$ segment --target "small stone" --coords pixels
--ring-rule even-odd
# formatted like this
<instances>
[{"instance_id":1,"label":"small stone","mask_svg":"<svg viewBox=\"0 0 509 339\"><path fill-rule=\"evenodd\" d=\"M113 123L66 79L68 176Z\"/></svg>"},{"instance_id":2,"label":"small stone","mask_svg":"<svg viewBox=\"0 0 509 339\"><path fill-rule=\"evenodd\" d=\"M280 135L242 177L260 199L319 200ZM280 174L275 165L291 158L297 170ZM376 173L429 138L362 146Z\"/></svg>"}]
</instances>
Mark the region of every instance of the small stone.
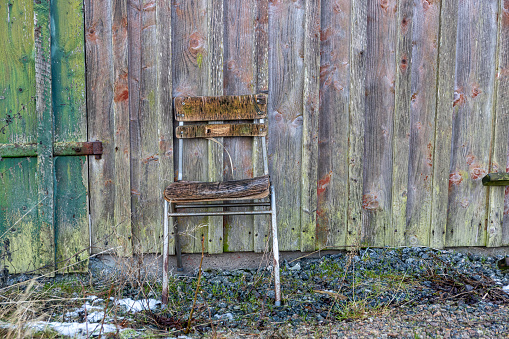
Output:
<instances>
[{"instance_id":1,"label":"small stone","mask_svg":"<svg viewBox=\"0 0 509 339\"><path fill-rule=\"evenodd\" d=\"M301 270L301 266L300 263L295 264L294 266L287 268L291 271L299 271Z\"/></svg>"},{"instance_id":2,"label":"small stone","mask_svg":"<svg viewBox=\"0 0 509 339\"><path fill-rule=\"evenodd\" d=\"M469 292L473 290L474 288L474 287L468 284L466 286L465 284L465 289Z\"/></svg>"}]
</instances>

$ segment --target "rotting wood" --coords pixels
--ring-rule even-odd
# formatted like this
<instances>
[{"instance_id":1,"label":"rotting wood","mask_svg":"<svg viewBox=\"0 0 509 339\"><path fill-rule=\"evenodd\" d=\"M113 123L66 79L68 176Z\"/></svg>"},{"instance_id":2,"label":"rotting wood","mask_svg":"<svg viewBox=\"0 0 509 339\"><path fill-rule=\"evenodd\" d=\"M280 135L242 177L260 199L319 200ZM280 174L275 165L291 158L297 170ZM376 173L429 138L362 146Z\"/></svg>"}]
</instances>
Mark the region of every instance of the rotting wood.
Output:
<instances>
[{"instance_id":1,"label":"rotting wood","mask_svg":"<svg viewBox=\"0 0 509 339\"><path fill-rule=\"evenodd\" d=\"M38 125L37 130L37 162L38 206L38 219L40 223L39 239L29 239L33 241L39 240L40 244L37 258L38 266L43 266L42 271L49 271L53 276L55 265L55 226L54 211L55 203L54 180L55 173L53 155L54 126L52 105L51 64L51 14L49 1L42 1L34 4L35 30L34 34L35 44L35 66L36 108Z\"/></svg>"},{"instance_id":2,"label":"rotting wood","mask_svg":"<svg viewBox=\"0 0 509 339\"><path fill-rule=\"evenodd\" d=\"M175 120L179 121L202 121L225 120L249 120L265 118L267 113L267 96L264 94L259 94L255 95L219 96L183 97L176 97L174 101Z\"/></svg>"},{"instance_id":3,"label":"rotting wood","mask_svg":"<svg viewBox=\"0 0 509 339\"><path fill-rule=\"evenodd\" d=\"M194 201L209 201L224 200L247 199L255 199L251 197L267 196L269 191L269 176L263 176L261 177L239 180L219 182L193 182L181 181L170 184L165 190L165 199L171 202Z\"/></svg>"},{"instance_id":4,"label":"rotting wood","mask_svg":"<svg viewBox=\"0 0 509 339\"><path fill-rule=\"evenodd\" d=\"M440 2L440 26L438 58L437 83L437 106L435 112L435 138L433 152L432 203L431 216L431 225L429 246L435 248L443 248L445 244L445 234L447 218L449 174L453 110L452 103L454 99L454 78L456 62L456 45L458 14L458 0Z\"/></svg>"},{"instance_id":5,"label":"rotting wood","mask_svg":"<svg viewBox=\"0 0 509 339\"><path fill-rule=\"evenodd\" d=\"M364 152L364 136L365 130L364 126L365 98L366 59L367 37L367 13L366 2L362 0L352 0L350 38L350 84L349 111L348 174L348 208L347 213L348 217L346 246L359 246L362 234L361 232L365 217L362 207Z\"/></svg>"},{"instance_id":6,"label":"rotting wood","mask_svg":"<svg viewBox=\"0 0 509 339\"><path fill-rule=\"evenodd\" d=\"M485 138L492 133L492 104L496 65L495 60L496 53L497 11L497 2L491 2L459 1L458 14L458 29L456 62L455 97L453 104L457 110L453 116L452 125L452 137L450 169L448 216L446 232L446 246L486 246L487 193L481 182L482 177L488 172L491 138Z\"/></svg>"},{"instance_id":7,"label":"rotting wood","mask_svg":"<svg viewBox=\"0 0 509 339\"><path fill-rule=\"evenodd\" d=\"M317 174L318 160L319 106L320 68L320 28L321 0L307 0L305 7L306 15L304 25L304 65L303 113L302 140L301 182L300 231L300 251L305 252L315 251L317 245L316 238Z\"/></svg>"},{"instance_id":8,"label":"rotting wood","mask_svg":"<svg viewBox=\"0 0 509 339\"><path fill-rule=\"evenodd\" d=\"M498 9L499 19L501 14L502 20L498 20L498 45L496 61L497 73L495 79L495 84L493 102L493 126L491 154L489 172L501 172L507 169L509 130L509 99L507 95L509 92L509 77L507 71L509 68L509 0L500 0ZM509 245L509 218L505 211L509 211L509 197L505 188L497 187L489 188L488 222L487 229L487 246L492 247L505 246ZM483 177L483 185L486 181ZM490 173L489 176L496 173Z\"/></svg>"},{"instance_id":9,"label":"rotting wood","mask_svg":"<svg viewBox=\"0 0 509 339\"><path fill-rule=\"evenodd\" d=\"M413 31L414 29L418 30L417 36L422 35L422 26L413 24L414 12L414 0L400 0L398 3L397 36L395 94L395 108L393 120L393 133L392 192L391 221L387 227L385 234L385 245L392 246L401 246L405 244L405 236L407 229L407 206L409 170L410 134L410 117L409 113L410 109L411 93L411 72L413 65L412 47Z\"/></svg>"},{"instance_id":10,"label":"rotting wood","mask_svg":"<svg viewBox=\"0 0 509 339\"><path fill-rule=\"evenodd\" d=\"M346 244L348 195L348 173L349 104L350 86L350 19L352 8L349 0L344 1L322 0L321 21L322 30L320 52L320 101L318 153L317 214L316 234L317 238L317 248L342 248Z\"/></svg>"},{"instance_id":11,"label":"rotting wood","mask_svg":"<svg viewBox=\"0 0 509 339\"><path fill-rule=\"evenodd\" d=\"M242 137L265 136L267 133L267 128L266 124L257 124L259 123L249 124L238 123L234 124L210 124L186 125L177 127L176 134L176 138L198 138L221 137Z\"/></svg>"}]
</instances>

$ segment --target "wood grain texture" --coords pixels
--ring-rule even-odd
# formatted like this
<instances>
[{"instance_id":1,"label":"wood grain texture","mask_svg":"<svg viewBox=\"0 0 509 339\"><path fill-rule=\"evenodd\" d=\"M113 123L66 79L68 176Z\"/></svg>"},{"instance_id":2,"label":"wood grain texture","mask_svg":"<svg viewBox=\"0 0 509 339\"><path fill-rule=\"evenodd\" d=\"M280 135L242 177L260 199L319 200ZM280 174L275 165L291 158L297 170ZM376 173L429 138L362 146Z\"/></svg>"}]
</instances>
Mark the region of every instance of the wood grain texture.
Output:
<instances>
[{"instance_id":1,"label":"wood grain texture","mask_svg":"<svg viewBox=\"0 0 509 339\"><path fill-rule=\"evenodd\" d=\"M321 0L320 89L319 97L320 103L318 153L317 212L317 227L316 232L318 248L330 247L335 248L341 248L346 243L348 196L348 167L349 115L350 73L350 19L352 10L350 1L339 1Z\"/></svg>"},{"instance_id":2,"label":"wood grain texture","mask_svg":"<svg viewBox=\"0 0 509 339\"><path fill-rule=\"evenodd\" d=\"M269 41L269 103L269 144L270 172L277 198L278 218L278 229L284 236L279 239L280 251L288 251L300 248L301 225L300 220L301 196L301 172L303 105L303 80L304 62L303 57L304 39L305 1L300 0L293 2L269 2L269 24L270 28Z\"/></svg>"},{"instance_id":3,"label":"wood grain texture","mask_svg":"<svg viewBox=\"0 0 509 339\"><path fill-rule=\"evenodd\" d=\"M497 73L495 78L494 99L493 106L494 110L493 125L493 132L490 165L490 172L497 172L502 173L507 171L508 156L509 148L508 150L509 130L507 127L509 123L509 101L506 96L509 90L509 1L505 0L500 0L498 11L499 15L497 39L498 38L496 63ZM506 216L509 212L509 196L505 193L509 191L506 187L490 187L489 190L487 241L486 245L489 247L506 246L509 242L509 231L508 220ZM485 184L485 178L483 178L483 184Z\"/></svg>"},{"instance_id":4,"label":"wood grain texture","mask_svg":"<svg viewBox=\"0 0 509 339\"><path fill-rule=\"evenodd\" d=\"M396 66L395 62L396 40L397 0L368 2L367 15L367 43L365 127L365 139L364 156L367 161L364 164L364 184L362 205L366 218L363 223L363 232L361 242L375 246L383 246L385 241L385 230L391 222L392 164L392 143Z\"/></svg>"},{"instance_id":5,"label":"wood grain texture","mask_svg":"<svg viewBox=\"0 0 509 339\"><path fill-rule=\"evenodd\" d=\"M89 164L90 200L90 217L92 224L92 254L108 249L116 248L119 255L132 255L131 237L130 158L129 133L129 110L128 103L129 97L127 59L127 7L124 1L109 2L89 0L85 4L85 32L87 68L87 99L89 140L101 140L103 144L103 154L101 160L93 159Z\"/></svg>"},{"instance_id":6,"label":"wood grain texture","mask_svg":"<svg viewBox=\"0 0 509 339\"><path fill-rule=\"evenodd\" d=\"M34 34L35 44L35 74L36 96L37 140L37 159L38 205L38 218L40 225L38 263L43 265L44 269L52 272L55 267L55 226L54 209L55 205L54 178L55 172L53 154L54 126L51 74L51 14L49 1L41 1L34 4L34 10L35 30Z\"/></svg>"},{"instance_id":7,"label":"wood grain texture","mask_svg":"<svg viewBox=\"0 0 509 339\"><path fill-rule=\"evenodd\" d=\"M269 189L269 176L263 176L261 177L239 180L216 182L193 182L181 181L170 184L165 190L164 195L166 200L171 202L188 201L203 201L228 200L242 199L254 196L264 195L268 195Z\"/></svg>"},{"instance_id":8,"label":"wood grain texture","mask_svg":"<svg viewBox=\"0 0 509 339\"><path fill-rule=\"evenodd\" d=\"M398 2L397 37L396 62L397 62L396 72L395 93L395 106L393 122L393 133L392 192L391 221L387 227L385 234L385 244L391 246L402 246L405 242L405 234L407 227L407 208L408 186L409 173L408 172L410 147L410 117L411 85L411 71L413 66L412 43L414 26L417 31L416 35L422 34L422 26L414 22L414 1L408 0L401 0Z\"/></svg>"},{"instance_id":9,"label":"wood grain texture","mask_svg":"<svg viewBox=\"0 0 509 339\"><path fill-rule=\"evenodd\" d=\"M433 153L433 170L431 224L431 228L429 246L435 248L443 248L445 245L445 232L447 219L449 174L451 137L452 131L452 114L453 110L452 103L454 100L454 78L456 62L456 45L458 14L458 0L441 2L439 46L438 59L437 90L437 103L435 121L435 139Z\"/></svg>"},{"instance_id":10,"label":"wood grain texture","mask_svg":"<svg viewBox=\"0 0 509 339\"><path fill-rule=\"evenodd\" d=\"M0 43L1 47L0 52L0 143L35 143L37 139L36 97L35 74L34 36L34 15L33 0L23 0L0 5ZM37 158L13 158L0 160L0 241L2 245L0 252L0 268L13 274L31 271L49 263L52 255L44 246L51 246L47 237L39 234L41 230L38 218L38 187L36 178L37 168Z\"/></svg>"},{"instance_id":11,"label":"wood grain texture","mask_svg":"<svg viewBox=\"0 0 509 339\"><path fill-rule=\"evenodd\" d=\"M424 246L428 245L430 236L432 188L434 135L435 131L436 97L437 88L438 48L440 17L440 6L438 2L431 3L424 2L416 4L413 26L413 39L415 43L412 54L410 115L410 143L406 225L405 244Z\"/></svg>"},{"instance_id":12,"label":"wood grain texture","mask_svg":"<svg viewBox=\"0 0 509 339\"><path fill-rule=\"evenodd\" d=\"M366 3L362 0L352 0L350 26L351 24L350 53L349 61L350 65L350 87L349 110L348 173L348 197L347 224L348 230L346 242L346 246L359 246L361 239L361 235L362 225L366 216L362 209L364 152L365 133L364 114L366 105L365 94L366 79L367 19L367 10Z\"/></svg>"},{"instance_id":13,"label":"wood grain texture","mask_svg":"<svg viewBox=\"0 0 509 339\"><path fill-rule=\"evenodd\" d=\"M233 124L210 124L186 125L177 127L176 132L176 137L180 139L191 138L233 137L244 137L265 136L267 133L267 125L258 123L237 123Z\"/></svg>"},{"instance_id":14,"label":"wood grain texture","mask_svg":"<svg viewBox=\"0 0 509 339\"><path fill-rule=\"evenodd\" d=\"M496 173L489 173L482 178L482 182L483 186L509 186L509 174L505 172L500 172Z\"/></svg>"},{"instance_id":15,"label":"wood grain texture","mask_svg":"<svg viewBox=\"0 0 509 339\"><path fill-rule=\"evenodd\" d=\"M172 48L171 44L172 40L171 3L164 0L156 0L156 47L157 87L155 95L158 125L159 161L159 180L158 187L163 197L164 193L164 189L169 183L173 182L174 172L173 168L174 164L173 155L173 141L172 88L172 64L171 62ZM172 256L175 250L174 241L174 230L170 229L169 252ZM158 243L163 245L163 238ZM168 217L163 215L163 218Z\"/></svg>"},{"instance_id":16,"label":"wood grain texture","mask_svg":"<svg viewBox=\"0 0 509 339\"><path fill-rule=\"evenodd\" d=\"M87 142L87 117L85 101L85 67L83 1L70 1L62 3L52 2L51 6L52 28L52 76L53 108L55 132L54 142ZM60 273L67 272L83 272L88 270L89 225L88 208L88 164L86 156L57 156L55 160L55 221L56 255L57 268ZM54 147L54 153L59 153Z\"/></svg>"},{"instance_id":17,"label":"wood grain texture","mask_svg":"<svg viewBox=\"0 0 509 339\"><path fill-rule=\"evenodd\" d=\"M224 53L224 1L220 1L208 0L207 5L207 44L208 56L207 61L208 83L206 90L206 94L210 96L220 96L224 94L223 89L223 85L224 81L223 77ZM223 180L223 139L218 137L213 140L208 140L208 174L207 181L219 181ZM223 225L224 221L222 217L208 217L208 224L208 253L221 253L224 247ZM195 251L199 252L203 249L198 238L195 244Z\"/></svg>"},{"instance_id":18,"label":"wood grain texture","mask_svg":"<svg viewBox=\"0 0 509 339\"><path fill-rule=\"evenodd\" d=\"M129 63L130 83L130 131L131 153L131 180L134 248L141 253L157 253L160 249L160 242L162 238L162 189L161 176L162 166L160 161L162 156L159 143L161 137L160 131L169 126L159 126L160 118L163 113L157 109L158 84L157 51L158 46L157 33L157 3L153 0L132 1L129 8L130 22L129 28L130 46Z\"/></svg>"},{"instance_id":19,"label":"wood grain texture","mask_svg":"<svg viewBox=\"0 0 509 339\"><path fill-rule=\"evenodd\" d=\"M488 171L491 142L492 126L492 105L494 81L496 67L495 63L497 27L496 20L498 8L496 2L461 1L458 8L458 28L456 64L455 98L453 104L456 108L452 123L452 147L449 186L449 202L446 235L446 246L484 246L486 242L486 214L487 200L486 188L482 186L481 180Z\"/></svg>"},{"instance_id":20,"label":"wood grain texture","mask_svg":"<svg viewBox=\"0 0 509 339\"><path fill-rule=\"evenodd\" d=\"M320 0L307 0L305 6L306 14L304 26L304 83L303 98L302 147L301 184L301 199L300 220L301 224L300 245L300 250L303 252L315 251L317 245L316 236L317 185L318 159L319 112L320 60L320 44L321 4Z\"/></svg>"},{"instance_id":21,"label":"wood grain texture","mask_svg":"<svg viewBox=\"0 0 509 339\"><path fill-rule=\"evenodd\" d=\"M211 95L208 91L209 81L209 64L210 54L208 42L208 25L207 8L208 2L204 0L194 2L184 1L175 1L172 5L172 69L173 97L184 97L204 95ZM184 141L184 149L183 180L207 181L209 176L208 169L208 141L201 139L193 139ZM205 237L205 245L208 252L208 219L200 217L177 219L183 252L201 252L201 241L202 233ZM175 159L178 159L178 149L175 149Z\"/></svg>"},{"instance_id":22,"label":"wood grain texture","mask_svg":"<svg viewBox=\"0 0 509 339\"><path fill-rule=\"evenodd\" d=\"M178 121L186 121L190 122L195 121L234 120L249 120L265 118L267 114L267 95L263 94L253 94L251 95L206 96L186 97L177 97L174 99L175 109L175 119ZM230 61L230 67L234 67Z\"/></svg>"},{"instance_id":23,"label":"wood grain texture","mask_svg":"<svg viewBox=\"0 0 509 339\"><path fill-rule=\"evenodd\" d=\"M254 25L255 33L255 61L256 65L255 72L255 82L256 92L264 91L268 91L268 35L268 24L269 20L268 13L268 1L256 1L255 4L256 7ZM255 216L253 222L253 248L255 252L260 252L268 250L270 241L269 242L270 223L267 216ZM262 150L263 144L262 139L256 138L253 141L253 146L252 159L254 176L264 175L263 154ZM261 208L255 207L256 210Z\"/></svg>"}]
</instances>

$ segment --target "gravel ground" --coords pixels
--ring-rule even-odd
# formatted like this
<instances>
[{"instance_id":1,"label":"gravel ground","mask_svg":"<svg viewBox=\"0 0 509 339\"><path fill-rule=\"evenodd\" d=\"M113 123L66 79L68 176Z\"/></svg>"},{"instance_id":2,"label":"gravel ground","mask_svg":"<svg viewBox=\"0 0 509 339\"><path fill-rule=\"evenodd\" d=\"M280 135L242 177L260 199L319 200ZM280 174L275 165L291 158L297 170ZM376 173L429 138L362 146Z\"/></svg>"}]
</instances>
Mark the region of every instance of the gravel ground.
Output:
<instances>
[{"instance_id":1,"label":"gravel ground","mask_svg":"<svg viewBox=\"0 0 509 339\"><path fill-rule=\"evenodd\" d=\"M283 295L283 307L274 307L270 270L203 271L200 292L196 305L193 337L211 336L230 337L247 336L281 338L307 337L370 338L398 337L419 338L509 338L509 294L501 289L509 283L509 275L501 272L495 262L502 257L488 257L422 248L410 248L390 249L362 249L357 254L342 254L330 255L317 259L303 259L291 262L282 262L281 278ZM184 284L175 283L169 312L162 312L163 319L170 319L182 325L187 317L197 280L195 276L174 278Z\"/></svg>"},{"instance_id":2,"label":"gravel ground","mask_svg":"<svg viewBox=\"0 0 509 339\"><path fill-rule=\"evenodd\" d=\"M496 263L502 256L490 257L424 248L385 248L381 249L365 249L355 252L326 255L318 259L301 259L281 262L282 307L274 307L272 267L255 270L205 270L199 280L197 272L190 276L171 276L169 306L142 310L136 313L124 310L118 304L122 298L161 300L161 283L159 279L145 275L131 262L113 269L93 258L90 262L90 275L65 275L39 282L38 289L47 293L41 299L61 298L56 302L40 303L38 307L49 315L48 319L79 323L87 319L91 325L102 322L123 330L116 336L110 333L108 337L137 338L142 336L171 337L183 335L192 308L193 316L191 331L186 337L197 338L235 338L239 337L286 338L509 338L509 292L502 289L509 284L509 275L499 270ZM88 298L104 298L95 304L104 316L91 320L93 314L70 312L82 304L84 295ZM9 285L28 279L25 275L5 279ZM200 285L194 308L192 307L198 280ZM78 318L72 320L69 314L79 314Z\"/></svg>"}]
</instances>

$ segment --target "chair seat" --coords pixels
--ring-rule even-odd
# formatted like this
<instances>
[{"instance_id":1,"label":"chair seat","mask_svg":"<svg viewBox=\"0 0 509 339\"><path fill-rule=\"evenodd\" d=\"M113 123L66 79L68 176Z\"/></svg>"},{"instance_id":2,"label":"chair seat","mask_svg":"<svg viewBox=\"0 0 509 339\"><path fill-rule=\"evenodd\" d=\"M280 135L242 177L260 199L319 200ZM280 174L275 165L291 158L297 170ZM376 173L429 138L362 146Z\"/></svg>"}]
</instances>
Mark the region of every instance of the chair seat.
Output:
<instances>
[{"instance_id":1,"label":"chair seat","mask_svg":"<svg viewBox=\"0 0 509 339\"><path fill-rule=\"evenodd\" d=\"M269 175L262 176L248 179L219 182L201 182L183 181L175 182L166 187L164 194L165 199L170 202L190 202L213 201L234 200L261 199L267 197L270 191Z\"/></svg>"}]
</instances>

